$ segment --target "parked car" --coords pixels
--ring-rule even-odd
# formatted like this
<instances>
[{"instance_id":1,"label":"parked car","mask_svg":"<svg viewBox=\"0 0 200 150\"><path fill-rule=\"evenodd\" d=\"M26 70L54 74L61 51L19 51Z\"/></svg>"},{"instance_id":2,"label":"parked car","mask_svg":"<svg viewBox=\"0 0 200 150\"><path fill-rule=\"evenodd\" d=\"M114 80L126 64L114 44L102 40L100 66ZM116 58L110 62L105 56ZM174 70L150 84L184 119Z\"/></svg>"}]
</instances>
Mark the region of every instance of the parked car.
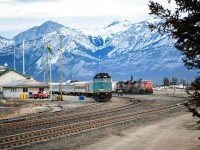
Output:
<instances>
[{"instance_id":1,"label":"parked car","mask_svg":"<svg viewBox=\"0 0 200 150\"><path fill-rule=\"evenodd\" d=\"M38 93L37 94L33 94L34 99L38 98L42 99L46 98L50 98L50 94L46 93L48 92L42 91L38 91Z\"/></svg>"}]
</instances>

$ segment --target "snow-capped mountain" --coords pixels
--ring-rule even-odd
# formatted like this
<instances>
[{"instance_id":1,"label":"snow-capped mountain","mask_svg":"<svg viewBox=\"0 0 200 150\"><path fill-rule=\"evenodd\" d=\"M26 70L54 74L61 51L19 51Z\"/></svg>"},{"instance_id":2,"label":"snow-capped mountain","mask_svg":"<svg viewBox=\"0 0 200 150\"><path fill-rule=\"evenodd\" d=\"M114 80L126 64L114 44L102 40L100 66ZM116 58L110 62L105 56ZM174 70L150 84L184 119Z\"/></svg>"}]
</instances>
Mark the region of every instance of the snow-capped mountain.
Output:
<instances>
[{"instance_id":1,"label":"snow-capped mountain","mask_svg":"<svg viewBox=\"0 0 200 150\"><path fill-rule=\"evenodd\" d=\"M7 47L13 44L13 40L11 40L4 38L0 36L0 49L1 49L5 47ZM1 52L1 51L0 50L0 52Z\"/></svg>"},{"instance_id":2,"label":"snow-capped mountain","mask_svg":"<svg viewBox=\"0 0 200 150\"><path fill-rule=\"evenodd\" d=\"M14 40L16 44L22 43L23 40L29 41L34 40L36 40L44 36L45 35L50 33L58 29L59 28L63 27L63 25L50 21L48 21L46 22L40 26L37 26L30 29L19 34L14 37Z\"/></svg>"},{"instance_id":3,"label":"snow-capped mountain","mask_svg":"<svg viewBox=\"0 0 200 150\"><path fill-rule=\"evenodd\" d=\"M196 71L188 71L184 66L181 60L182 54L178 51L177 51L173 45L174 41L167 36L160 36L159 33L150 31L147 25L147 21L136 23L132 23L126 20L124 21L116 21L105 27L106 28L92 30L86 29L81 30L67 27L52 21L48 21L40 26L34 27L17 35L11 40L0 37L0 64L8 63L9 68L13 68L14 53L14 48L15 46L16 68L17 70L22 72L22 42L24 39L25 45L25 66L26 74L33 77L38 80L43 81L45 69L46 61L47 44L50 44L53 52L53 56L51 56L52 70L52 78L54 82L58 82L60 75L60 46L62 46L63 81L66 81L70 79L87 80L91 80L96 73L101 72L106 72L110 74L114 80L125 80L130 79L131 74L136 79L151 79L156 84L160 84L164 77L175 77L184 79L190 83L196 75ZM50 63L50 59L48 59L49 65Z\"/></svg>"}]
</instances>

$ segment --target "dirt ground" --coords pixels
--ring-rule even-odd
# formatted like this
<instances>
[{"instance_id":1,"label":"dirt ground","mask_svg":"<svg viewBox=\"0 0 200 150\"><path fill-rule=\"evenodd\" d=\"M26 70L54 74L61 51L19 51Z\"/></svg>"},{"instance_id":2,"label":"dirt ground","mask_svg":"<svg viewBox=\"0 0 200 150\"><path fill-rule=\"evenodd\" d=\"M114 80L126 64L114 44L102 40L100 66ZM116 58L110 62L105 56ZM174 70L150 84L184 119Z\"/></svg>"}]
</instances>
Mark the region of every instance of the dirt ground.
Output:
<instances>
[{"instance_id":1,"label":"dirt ground","mask_svg":"<svg viewBox=\"0 0 200 150\"><path fill-rule=\"evenodd\" d=\"M200 137L200 130L196 130L198 118L193 118L190 112L182 115L174 117L169 118L161 121L154 122L151 124L132 128L124 131L122 131L120 135L111 135L105 138L100 141L80 148L80 150L139 150L200 150L200 140L197 138ZM134 95L131 97L140 99L151 100L174 100L187 99L186 93L182 91L155 91L153 95ZM27 108L23 108L16 114L11 117L19 116L25 112L28 113L36 113L36 112L48 109L54 106L63 105L69 106L73 100L70 96L70 101L66 99L66 102L56 102L58 101L50 102L45 101L45 107L41 105L39 106L34 106ZM11 116L7 117L10 118Z\"/></svg>"},{"instance_id":2,"label":"dirt ground","mask_svg":"<svg viewBox=\"0 0 200 150\"><path fill-rule=\"evenodd\" d=\"M143 126L135 128L135 127L129 130L125 131L120 134L120 136L112 135L104 139L100 142L89 145L83 148L80 149L83 150L200 150L200 140L197 138L200 137L200 130L196 130L197 124L197 118L193 118L190 113L167 119L163 121L157 122L159 123L149 125L147 126Z\"/></svg>"},{"instance_id":3,"label":"dirt ground","mask_svg":"<svg viewBox=\"0 0 200 150\"><path fill-rule=\"evenodd\" d=\"M196 127L200 125L196 123L200 118L194 118L191 113L187 112L189 113L174 117L148 125L137 127L133 127L133 128L123 132L119 135L111 135L104 139L99 142L87 146L80 149L81 150L139 150L200 150L200 140L197 138L200 137L200 131ZM187 94L183 91L177 91L169 90L167 91L155 91L153 95L145 96L147 95L134 95L131 97L136 97L140 99L157 100L178 100L182 99L187 100Z\"/></svg>"}]
</instances>

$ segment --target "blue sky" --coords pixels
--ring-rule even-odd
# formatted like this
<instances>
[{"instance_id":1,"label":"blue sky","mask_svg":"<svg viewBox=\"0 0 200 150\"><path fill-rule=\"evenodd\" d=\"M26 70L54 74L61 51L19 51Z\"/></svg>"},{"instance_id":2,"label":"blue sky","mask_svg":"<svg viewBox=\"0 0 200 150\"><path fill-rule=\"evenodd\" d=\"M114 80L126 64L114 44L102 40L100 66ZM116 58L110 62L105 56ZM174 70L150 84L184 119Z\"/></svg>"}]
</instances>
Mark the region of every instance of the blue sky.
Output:
<instances>
[{"instance_id":1,"label":"blue sky","mask_svg":"<svg viewBox=\"0 0 200 150\"><path fill-rule=\"evenodd\" d=\"M124 20L126 19L131 21L136 22L142 21L150 18L149 14L148 5L149 0L0 0L0 36L11 39L19 33L35 26L38 26L47 21L50 20L54 21L69 27L80 28L102 28L106 26L114 21L119 20ZM163 4L167 4L167 0L156 0Z\"/></svg>"}]
</instances>

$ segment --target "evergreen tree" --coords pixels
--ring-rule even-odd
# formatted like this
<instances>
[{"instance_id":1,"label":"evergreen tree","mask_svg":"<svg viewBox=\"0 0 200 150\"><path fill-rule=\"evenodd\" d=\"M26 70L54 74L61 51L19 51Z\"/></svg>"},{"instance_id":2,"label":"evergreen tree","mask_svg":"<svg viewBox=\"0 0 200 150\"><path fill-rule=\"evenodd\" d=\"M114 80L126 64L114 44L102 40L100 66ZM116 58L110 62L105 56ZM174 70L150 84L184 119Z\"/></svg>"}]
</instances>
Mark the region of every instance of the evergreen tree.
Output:
<instances>
[{"instance_id":1,"label":"evergreen tree","mask_svg":"<svg viewBox=\"0 0 200 150\"><path fill-rule=\"evenodd\" d=\"M163 82L163 86L169 86L170 84L170 82L168 78L166 77L164 77Z\"/></svg>"},{"instance_id":2,"label":"evergreen tree","mask_svg":"<svg viewBox=\"0 0 200 150\"><path fill-rule=\"evenodd\" d=\"M133 76L131 74L131 81L133 81Z\"/></svg>"},{"instance_id":3,"label":"evergreen tree","mask_svg":"<svg viewBox=\"0 0 200 150\"><path fill-rule=\"evenodd\" d=\"M149 26L152 30L156 29L162 34L166 33L176 39L177 39L175 45L176 48L181 51L184 56L183 61L185 65L188 69L200 69L200 62L199 58L200 52L200 16L200 1L198 0L173 0L175 1L177 6L176 11L172 12L171 10L165 8L157 2L152 2L154 1L150 0L149 9L150 7L150 15L154 15L162 20L161 22L156 25L154 25L150 23ZM169 3L171 3L171 0L168 0Z\"/></svg>"},{"instance_id":4,"label":"evergreen tree","mask_svg":"<svg viewBox=\"0 0 200 150\"><path fill-rule=\"evenodd\" d=\"M186 86L187 84L185 80L186 79L180 79L180 84L183 84L181 85Z\"/></svg>"},{"instance_id":5,"label":"evergreen tree","mask_svg":"<svg viewBox=\"0 0 200 150\"><path fill-rule=\"evenodd\" d=\"M178 81L176 77L172 77L171 85L178 85Z\"/></svg>"},{"instance_id":6,"label":"evergreen tree","mask_svg":"<svg viewBox=\"0 0 200 150\"><path fill-rule=\"evenodd\" d=\"M166 33L167 34L175 39L176 39L175 46L179 51L181 51L184 57L182 60L185 65L188 69L200 69L200 0L174 0L176 5L176 7L173 11L167 8L165 8L160 4L151 0L149 2L149 4L150 14L156 16L154 17L158 18L162 21L155 25L150 23L149 25L150 29L155 30L156 30L162 34ZM195 92L191 94L192 93L187 93L191 95L191 97L185 104L188 108L193 114L193 116L197 116L200 117L200 115L196 109L191 107L192 102L193 103L198 103L200 99L200 95L199 91L200 85L200 77L199 75L191 85L195 88ZM171 1L172 0L166 0L170 5Z\"/></svg>"}]
</instances>

